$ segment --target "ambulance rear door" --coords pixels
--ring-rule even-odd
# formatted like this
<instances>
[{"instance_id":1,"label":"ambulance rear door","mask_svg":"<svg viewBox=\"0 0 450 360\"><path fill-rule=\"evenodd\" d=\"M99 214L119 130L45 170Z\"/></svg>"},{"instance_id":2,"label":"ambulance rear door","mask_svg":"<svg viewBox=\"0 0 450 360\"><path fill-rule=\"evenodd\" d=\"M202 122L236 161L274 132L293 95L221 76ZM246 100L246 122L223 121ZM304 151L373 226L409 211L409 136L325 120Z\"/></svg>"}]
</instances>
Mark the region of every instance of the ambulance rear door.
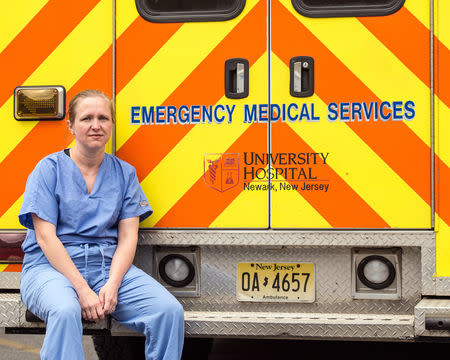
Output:
<instances>
[{"instance_id":1,"label":"ambulance rear door","mask_svg":"<svg viewBox=\"0 0 450 360\"><path fill-rule=\"evenodd\" d=\"M338 0L272 0L271 79L271 100L272 104L271 145L275 178L271 192L271 226L275 228L343 228L382 229L393 228L424 229L432 227L430 84L430 1L412 0Z\"/></svg>"},{"instance_id":2,"label":"ambulance rear door","mask_svg":"<svg viewBox=\"0 0 450 360\"><path fill-rule=\"evenodd\" d=\"M147 228L263 228L268 227L268 187L259 191L244 191L244 153L256 152L267 153L268 115L264 124L244 123L246 105L267 103L267 2L258 0L172 1L140 0L136 1L117 1L116 56L116 101L117 109L116 154L136 167L139 180L154 210L154 214L142 224Z\"/></svg>"}]
</instances>

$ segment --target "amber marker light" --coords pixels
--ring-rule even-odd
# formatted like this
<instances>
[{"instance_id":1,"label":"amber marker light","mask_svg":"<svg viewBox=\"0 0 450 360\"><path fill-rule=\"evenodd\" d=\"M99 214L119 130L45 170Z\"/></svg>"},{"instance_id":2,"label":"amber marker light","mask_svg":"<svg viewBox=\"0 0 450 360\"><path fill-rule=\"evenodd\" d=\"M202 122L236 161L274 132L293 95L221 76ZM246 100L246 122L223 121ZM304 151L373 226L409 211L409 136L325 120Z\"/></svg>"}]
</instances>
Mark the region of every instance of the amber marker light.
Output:
<instances>
[{"instance_id":1,"label":"amber marker light","mask_svg":"<svg viewBox=\"0 0 450 360\"><path fill-rule=\"evenodd\" d=\"M16 120L60 120L64 118L65 114L65 88L62 86L20 86L15 89L14 94L14 116Z\"/></svg>"}]
</instances>

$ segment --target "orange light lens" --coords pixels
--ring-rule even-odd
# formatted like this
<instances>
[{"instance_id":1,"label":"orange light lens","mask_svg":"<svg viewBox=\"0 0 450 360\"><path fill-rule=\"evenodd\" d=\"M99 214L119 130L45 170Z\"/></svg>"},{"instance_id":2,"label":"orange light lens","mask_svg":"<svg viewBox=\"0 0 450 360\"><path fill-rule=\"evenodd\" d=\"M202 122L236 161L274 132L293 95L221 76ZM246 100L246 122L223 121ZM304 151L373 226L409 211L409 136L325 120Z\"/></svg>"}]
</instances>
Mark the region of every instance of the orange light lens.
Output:
<instances>
[{"instance_id":1,"label":"orange light lens","mask_svg":"<svg viewBox=\"0 0 450 360\"><path fill-rule=\"evenodd\" d=\"M58 89L21 89L17 91L17 115L21 118L38 118L42 117L47 118L54 118L58 116Z\"/></svg>"}]
</instances>

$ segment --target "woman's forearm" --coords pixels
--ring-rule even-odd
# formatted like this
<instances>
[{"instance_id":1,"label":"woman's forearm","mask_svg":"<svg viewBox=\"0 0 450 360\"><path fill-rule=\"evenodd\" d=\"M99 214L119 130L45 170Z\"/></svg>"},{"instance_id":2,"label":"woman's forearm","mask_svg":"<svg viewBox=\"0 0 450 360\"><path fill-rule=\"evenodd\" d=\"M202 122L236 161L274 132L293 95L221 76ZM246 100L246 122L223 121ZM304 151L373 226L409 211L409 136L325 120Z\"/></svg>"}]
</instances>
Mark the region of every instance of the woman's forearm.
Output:
<instances>
[{"instance_id":1,"label":"woman's forearm","mask_svg":"<svg viewBox=\"0 0 450 360\"><path fill-rule=\"evenodd\" d=\"M119 287L123 277L130 267L133 261L135 255L137 244L137 238L139 223L138 217L132 218L121 220L118 227L118 245L112 260L109 276L109 281Z\"/></svg>"},{"instance_id":2,"label":"woman's forearm","mask_svg":"<svg viewBox=\"0 0 450 360\"><path fill-rule=\"evenodd\" d=\"M132 247L132 244L127 246L123 243L118 245L118 246L113 257L110 269L109 278L110 281L119 287L123 277L130 267L133 261L135 254L136 246Z\"/></svg>"},{"instance_id":3,"label":"woman's forearm","mask_svg":"<svg viewBox=\"0 0 450 360\"><path fill-rule=\"evenodd\" d=\"M38 242L41 248L51 265L57 270L61 273L72 283L74 287L77 292L88 285L87 283L76 267L65 249L63 245L57 237L54 239L47 239L43 241Z\"/></svg>"},{"instance_id":4,"label":"woman's forearm","mask_svg":"<svg viewBox=\"0 0 450 360\"><path fill-rule=\"evenodd\" d=\"M78 270L61 242L56 235L53 225L41 219L33 214L33 222L36 233L36 236L38 244L51 265L71 282L77 292L78 292L89 286Z\"/></svg>"}]
</instances>

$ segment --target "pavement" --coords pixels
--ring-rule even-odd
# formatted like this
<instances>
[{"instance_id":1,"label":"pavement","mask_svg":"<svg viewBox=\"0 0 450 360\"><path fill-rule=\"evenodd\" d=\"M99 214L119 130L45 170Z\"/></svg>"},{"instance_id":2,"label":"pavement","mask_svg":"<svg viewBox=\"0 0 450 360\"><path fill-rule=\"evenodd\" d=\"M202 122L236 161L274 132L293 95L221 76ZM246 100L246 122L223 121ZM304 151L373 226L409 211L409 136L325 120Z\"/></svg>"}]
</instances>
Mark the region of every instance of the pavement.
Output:
<instances>
[{"instance_id":1,"label":"pavement","mask_svg":"<svg viewBox=\"0 0 450 360\"><path fill-rule=\"evenodd\" d=\"M39 360L40 358L39 353L44 339L44 335L13 334L5 334L3 329L0 329L0 360ZM85 360L98 360L97 354L96 354L91 336L83 336L82 342L85 353Z\"/></svg>"}]
</instances>

